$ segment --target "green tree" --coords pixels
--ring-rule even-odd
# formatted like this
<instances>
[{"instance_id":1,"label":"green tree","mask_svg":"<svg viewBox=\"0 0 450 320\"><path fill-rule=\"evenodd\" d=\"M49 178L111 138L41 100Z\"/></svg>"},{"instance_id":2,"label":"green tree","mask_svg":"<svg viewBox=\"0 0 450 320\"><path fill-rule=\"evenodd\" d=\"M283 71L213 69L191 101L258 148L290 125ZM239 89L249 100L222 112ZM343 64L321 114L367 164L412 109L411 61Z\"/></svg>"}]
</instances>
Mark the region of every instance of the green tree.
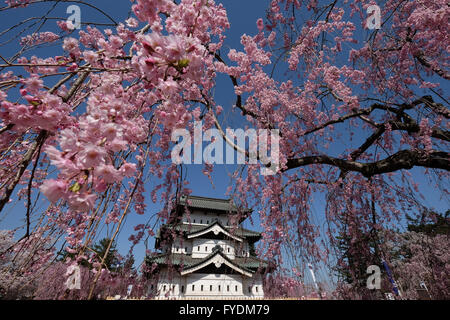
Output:
<instances>
[{"instance_id":1,"label":"green tree","mask_svg":"<svg viewBox=\"0 0 450 320\"><path fill-rule=\"evenodd\" d=\"M109 251L104 261L104 265L111 271L115 271L119 268L120 261L116 247L116 244L113 242ZM96 253L99 260L101 260L104 256L111 241L111 239L107 238L102 238L98 243L94 245L92 249Z\"/></svg>"},{"instance_id":2,"label":"green tree","mask_svg":"<svg viewBox=\"0 0 450 320\"><path fill-rule=\"evenodd\" d=\"M110 271L117 271L119 267L120 261L116 247L116 243L113 243L105 259L104 264ZM97 260L101 261L104 255L111 240L108 238L102 238L98 243L93 245L92 250L96 254ZM71 253L64 249L57 253L58 257L57 261L64 261L68 258L75 259L77 253ZM79 264L90 269L94 268L93 267L91 262L83 258Z\"/></svg>"},{"instance_id":3,"label":"green tree","mask_svg":"<svg viewBox=\"0 0 450 320\"><path fill-rule=\"evenodd\" d=\"M72 260L76 259L76 253L71 253L69 252L64 248L57 253L57 261L65 261L69 258ZM82 259L79 263L79 265L92 269L92 266L87 259Z\"/></svg>"},{"instance_id":4,"label":"green tree","mask_svg":"<svg viewBox=\"0 0 450 320\"><path fill-rule=\"evenodd\" d=\"M425 234L429 236L434 236L439 234L443 234L450 235L450 209L443 213L438 213L432 210L426 209L419 218L414 218L407 216L408 223L407 230Z\"/></svg>"}]
</instances>

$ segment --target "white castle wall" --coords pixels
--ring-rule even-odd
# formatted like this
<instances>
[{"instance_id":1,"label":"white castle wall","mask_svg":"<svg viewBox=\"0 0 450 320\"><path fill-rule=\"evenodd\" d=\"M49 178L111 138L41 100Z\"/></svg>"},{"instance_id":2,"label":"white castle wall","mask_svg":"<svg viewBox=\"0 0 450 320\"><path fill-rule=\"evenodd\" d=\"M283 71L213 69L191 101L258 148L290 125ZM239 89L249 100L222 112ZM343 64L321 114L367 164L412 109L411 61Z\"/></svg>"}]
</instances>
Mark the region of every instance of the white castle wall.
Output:
<instances>
[{"instance_id":1,"label":"white castle wall","mask_svg":"<svg viewBox=\"0 0 450 320\"><path fill-rule=\"evenodd\" d=\"M235 259L235 250L233 242L228 240L210 239L194 238L192 244L193 244L192 253L192 258L203 258L211 254L215 246L218 245L222 248L225 255L231 259Z\"/></svg>"},{"instance_id":2,"label":"white castle wall","mask_svg":"<svg viewBox=\"0 0 450 320\"><path fill-rule=\"evenodd\" d=\"M244 257L250 256L248 243L242 243L237 241L214 239L193 238L195 239L189 240L177 241L173 243L170 249L172 253L176 253L187 254L192 255L193 258L203 258L211 254L215 246L218 245L222 248L223 252L228 258L233 259L237 256Z\"/></svg>"},{"instance_id":3,"label":"white castle wall","mask_svg":"<svg viewBox=\"0 0 450 320\"><path fill-rule=\"evenodd\" d=\"M215 274L193 273L182 276L176 272L172 272L169 277L166 269L160 271L158 284L150 288L152 295L160 299L171 298L208 298L215 299L238 298L263 298L264 294L263 290L262 279L259 274L254 274L251 278L244 275L236 274ZM195 258L203 258L211 254L213 248L217 245L221 246L225 255L231 259L235 259L235 257L250 256L248 241L241 242L234 240L206 239L201 237L190 239L180 239L172 243L171 247L165 247L162 251L170 251L174 253L188 254ZM200 210L193 210L190 215L184 214L182 218L183 223L189 223L193 225L207 225L217 220L224 226L230 226L231 223L226 215L219 215L209 212L205 213Z\"/></svg>"},{"instance_id":4,"label":"white castle wall","mask_svg":"<svg viewBox=\"0 0 450 320\"><path fill-rule=\"evenodd\" d=\"M238 298L264 298L262 280L259 275L254 275L251 279L241 275L221 274L210 274L194 273L184 277L178 276L170 280L164 279L160 279L157 288L156 296L159 298L209 298L213 299Z\"/></svg>"},{"instance_id":5,"label":"white castle wall","mask_svg":"<svg viewBox=\"0 0 450 320\"><path fill-rule=\"evenodd\" d=\"M198 210L194 210L189 214L191 215L184 214L182 218L182 222L189 223L193 225L207 225L214 221L218 220L221 224L225 226L229 226L231 224L230 223L227 216L225 215L218 215L214 213L209 212L205 212Z\"/></svg>"},{"instance_id":6,"label":"white castle wall","mask_svg":"<svg viewBox=\"0 0 450 320\"><path fill-rule=\"evenodd\" d=\"M172 244L171 251L174 253L192 254L192 240L188 240L184 239L184 240L176 241Z\"/></svg>"}]
</instances>

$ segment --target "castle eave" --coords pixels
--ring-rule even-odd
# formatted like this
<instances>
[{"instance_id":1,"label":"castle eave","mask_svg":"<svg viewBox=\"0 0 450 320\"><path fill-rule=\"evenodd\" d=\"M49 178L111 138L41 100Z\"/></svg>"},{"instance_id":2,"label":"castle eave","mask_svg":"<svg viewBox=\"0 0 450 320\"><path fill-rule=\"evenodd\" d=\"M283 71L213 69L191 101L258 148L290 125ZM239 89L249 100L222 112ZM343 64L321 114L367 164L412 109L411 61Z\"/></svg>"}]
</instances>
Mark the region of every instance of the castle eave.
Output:
<instances>
[{"instance_id":1,"label":"castle eave","mask_svg":"<svg viewBox=\"0 0 450 320\"><path fill-rule=\"evenodd\" d=\"M212 264L216 265L216 268L220 268L222 264L224 264L235 271L248 277L252 277L254 272L246 268L234 263L228 258L219 250L215 250L212 254L198 262L198 263L181 271L181 275L184 275L198 271Z\"/></svg>"},{"instance_id":2,"label":"castle eave","mask_svg":"<svg viewBox=\"0 0 450 320\"><path fill-rule=\"evenodd\" d=\"M217 231L222 234L237 241L241 242L245 239L250 242L257 242L261 237L261 233L253 231L240 227L234 229L231 227L225 227L216 220L208 225L195 225L183 223L172 225L163 225L158 232L156 237L155 248L159 248L160 241L168 236L177 234L187 239L194 238L198 236L207 234L211 232ZM214 228L219 224L220 228ZM166 233L166 230L172 230L170 231Z\"/></svg>"},{"instance_id":3,"label":"castle eave","mask_svg":"<svg viewBox=\"0 0 450 320\"><path fill-rule=\"evenodd\" d=\"M228 232L220 223L220 222L216 221L203 229L187 234L187 238L189 239L199 237L211 232L215 235L217 235L220 233L224 234L224 235L237 241L242 242L244 239L240 237L234 235Z\"/></svg>"},{"instance_id":4,"label":"castle eave","mask_svg":"<svg viewBox=\"0 0 450 320\"><path fill-rule=\"evenodd\" d=\"M194 258L190 255L183 254L177 253L172 253L160 254L152 257L148 256L146 260L148 264L155 263L161 266L172 266L181 267L180 270L189 270L195 267L204 263L210 259L219 252L223 256L231 263L237 267L248 272L255 272L259 268L267 268L268 264L266 261L257 258L252 256L248 257L236 257L232 260L228 258L222 253L218 250L214 250L214 252L204 258Z\"/></svg>"}]
</instances>

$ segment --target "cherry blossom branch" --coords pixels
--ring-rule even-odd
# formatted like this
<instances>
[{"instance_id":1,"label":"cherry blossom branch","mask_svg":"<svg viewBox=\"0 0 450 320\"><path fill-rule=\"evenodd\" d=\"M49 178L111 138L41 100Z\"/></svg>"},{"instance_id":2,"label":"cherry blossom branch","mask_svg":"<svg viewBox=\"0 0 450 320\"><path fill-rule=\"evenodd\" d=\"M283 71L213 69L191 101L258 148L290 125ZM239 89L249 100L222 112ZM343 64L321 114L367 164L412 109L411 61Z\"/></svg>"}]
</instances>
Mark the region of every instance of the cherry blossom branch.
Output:
<instances>
[{"instance_id":1,"label":"cherry blossom branch","mask_svg":"<svg viewBox=\"0 0 450 320\"><path fill-rule=\"evenodd\" d=\"M0 200L0 212L9 200L12 193L15 187L20 180L24 172L34 155L37 149L43 144L45 140L48 136L48 131L42 130L39 134L36 140L31 147L25 154L20 163L15 177L13 181L6 187L5 193Z\"/></svg>"},{"instance_id":2,"label":"cherry blossom branch","mask_svg":"<svg viewBox=\"0 0 450 320\"><path fill-rule=\"evenodd\" d=\"M113 22L116 27L118 24L111 16L99 8L87 2L79 0L35 0L29 2L28 5L35 4L43 3L45 2L49 2L64 3L77 3L85 5L92 8L97 11L104 15L106 17L111 21ZM0 12L6 10L15 8L20 7L20 4L16 5L10 6L0 8Z\"/></svg>"},{"instance_id":3,"label":"cherry blossom branch","mask_svg":"<svg viewBox=\"0 0 450 320\"><path fill-rule=\"evenodd\" d=\"M99 267L98 267L96 276L92 283L88 296L88 300L92 300L94 290L99 279L101 275L101 269L108 255L113 242L120 230L120 228L128 212L131 203L134 197L134 195L137 189L141 179L143 175L143 171L145 166L143 166L139 172L136 178L133 189L128 197L128 200L123 212L118 222L114 233L110 240L110 241L101 260ZM149 147L151 142L153 138L153 135L158 123L156 120L153 129L149 133L150 137L146 140L150 140L147 146L145 154L144 159L147 159L149 154ZM151 126L151 124L148 125Z\"/></svg>"},{"instance_id":4,"label":"cherry blossom branch","mask_svg":"<svg viewBox=\"0 0 450 320\"><path fill-rule=\"evenodd\" d=\"M423 53L424 52L420 52L414 55L414 57L425 67L432 70L434 72L441 77L447 80L450 80L450 72L444 70L436 66L433 66L428 60Z\"/></svg>"},{"instance_id":5,"label":"cherry blossom branch","mask_svg":"<svg viewBox=\"0 0 450 320\"><path fill-rule=\"evenodd\" d=\"M32 170L31 175L28 181L27 194L27 201L26 222L26 232L24 238L28 238L30 234L30 220L31 200L31 194L32 184L37 166L38 166L40 154L41 154L41 149L44 143L43 142L39 144L39 145L35 162Z\"/></svg>"},{"instance_id":6,"label":"cherry blossom branch","mask_svg":"<svg viewBox=\"0 0 450 320\"><path fill-rule=\"evenodd\" d=\"M371 163L364 163L337 158L325 155L309 156L299 158L289 159L286 164L286 169L281 169L284 171L308 165L326 164L340 168L347 171L353 171L361 173L366 177L372 177L372 176L404 169L410 169L416 166L439 169L450 171L450 155L448 152L440 151L433 151L428 153L423 150L402 150L385 159Z\"/></svg>"},{"instance_id":7,"label":"cherry blossom branch","mask_svg":"<svg viewBox=\"0 0 450 320\"><path fill-rule=\"evenodd\" d=\"M30 149L26 152L19 165L16 175L14 179L6 188L5 194L3 196L0 200L0 213L7 202L8 202L12 193L16 186L19 182L22 176L29 164L38 148L40 149L49 135L49 132L45 130L41 130L35 141ZM89 73L88 71L85 71L75 82L67 94L63 99L64 102L67 102L75 93L87 77ZM53 89L54 90L61 84L57 83ZM62 80L66 81L71 77L67 77ZM10 129L14 126L13 125L8 128Z\"/></svg>"},{"instance_id":8,"label":"cherry blossom branch","mask_svg":"<svg viewBox=\"0 0 450 320\"><path fill-rule=\"evenodd\" d=\"M0 134L1 134L7 131L12 129L14 125L15 124L9 124L7 125L2 128L0 128Z\"/></svg>"},{"instance_id":9,"label":"cherry blossom branch","mask_svg":"<svg viewBox=\"0 0 450 320\"><path fill-rule=\"evenodd\" d=\"M104 263L112 245L112 244L116 237L120 229L121 224L123 223L124 219L128 212L129 207L131 203L135 192L136 192L139 182L139 180L142 175L142 170L141 170L137 178L134 186L132 191L130 195L126 206L116 227L116 229L112 237L111 238L109 243L102 258L101 259L100 265L98 269L95 277L91 286L88 298L88 300L92 300L94 290L96 286L98 280L101 275L101 270L104 265Z\"/></svg>"}]
</instances>

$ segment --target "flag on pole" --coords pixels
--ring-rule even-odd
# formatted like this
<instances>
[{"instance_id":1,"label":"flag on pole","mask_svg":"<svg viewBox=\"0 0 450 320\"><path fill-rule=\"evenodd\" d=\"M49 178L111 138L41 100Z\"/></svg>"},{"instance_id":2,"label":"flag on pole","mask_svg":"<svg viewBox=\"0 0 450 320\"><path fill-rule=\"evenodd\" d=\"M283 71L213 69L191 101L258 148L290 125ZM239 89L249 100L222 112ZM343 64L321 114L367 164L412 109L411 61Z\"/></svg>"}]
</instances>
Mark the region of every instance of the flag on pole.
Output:
<instances>
[{"instance_id":1,"label":"flag on pole","mask_svg":"<svg viewBox=\"0 0 450 320\"><path fill-rule=\"evenodd\" d=\"M316 280L312 264L309 263L308 266L313 280L316 290L319 290Z\"/></svg>"},{"instance_id":2,"label":"flag on pole","mask_svg":"<svg viewBox=\"0 0 450 320\"><path fill-rule=\"evenodd\" d=\"M386 261L383 258L382 263L385 269L388 276L389 280L393 286L393 291L397 296L401 296L401 294L394 279L393 278L391 271Z\"/></svg>"}]
</instances>

